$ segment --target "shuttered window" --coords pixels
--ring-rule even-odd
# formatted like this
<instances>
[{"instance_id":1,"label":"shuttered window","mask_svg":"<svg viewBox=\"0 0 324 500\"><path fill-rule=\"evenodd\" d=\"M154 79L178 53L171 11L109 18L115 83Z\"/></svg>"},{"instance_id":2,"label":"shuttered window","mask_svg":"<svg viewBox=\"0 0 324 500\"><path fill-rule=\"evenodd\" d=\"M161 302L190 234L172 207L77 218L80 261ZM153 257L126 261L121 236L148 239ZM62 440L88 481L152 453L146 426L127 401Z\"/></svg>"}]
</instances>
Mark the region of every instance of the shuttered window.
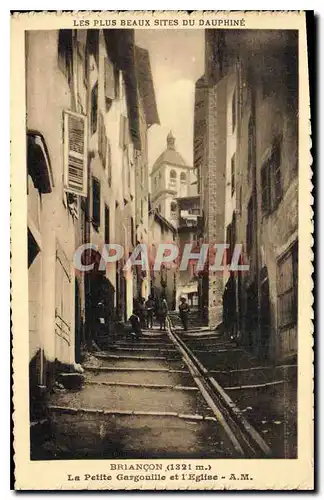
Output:
<instances>
[{"instance_id":1,"label":"shuttered window","mask_svg":"<svg viewBox=\"0 0 324 500\"><path fill-rule=\"evenodd\" d=\"M236 131L235 130L236 124L236 90L234 90L232 98L232 132Z\"/></svg>"},{"instance_id":2,"label":"shuttered window","mask_svg":"<svg viewBox=\"0 0 324 500\"><path fill-rule=\"evenodd\" d=\"M91 134L95 134L97 130L98 112L98 81L93 87L91 93Z\"/></svg>"},{"instance_id":3,"label":"shuttered window","mask_svg":"<svg viewBox=\"0 0 324 500\"><path fill-rule=\"evenodd\" d=\"M105 58L104 61L104 82L105 98L106 110L108 111L110 108L112 101L115 97L115 77L114 68L112 64Z\"/></svg>"},{"instance_id":4,"label":"shuttered window","mask_svg":"<svg viewBox=\"0 0 324 500\"><path fill-rule=\"evenodd\" d=\"M263 165L261 171L262 208L262 211L264 215L268 214L275 210L280 202L283 194L282 189L281 166L281 148L282 140L280 136L274 140L270 157Z\"/></svg>"},{"instance_id":5,"label":"shuttered window","mask_svg":"<svg viewBox=\"0 0 324 500\"><path fill-rule=\"evenodd\" d=\"M234 153L231 159L231 194L233 197L235 190L235 178L236 162L236 158L235 153Z\"/></svg>"},{"instance_id":6,"label":"shuttered window","mask_svg":"<svg viewBox=\"0 0 324 500\"><path fill-rule=\"evenodd\" d=\"M109 187L111 187L112 179L112 159L111 150L111 146L108 140L107 141L107 171L108 183Z\"/></svg>"},{"instance_id":7,"label":"shuttered window","mask_svg":"<svg viewBox=\"0 0 324 500\"><path fill-rule=\"evenodd\" d=\"M119 146L124 150L127 146L129 143L129 122L128 118L121 114L120 119L120 127L119 142Z\"/></svg>"},{"instance_id":8,"label":"shuttered window","mask_svg":"<svg viewBox=\"0 0 324 500\"><path fill-rule=\"evenodd\" d=\"M105 207L105 244L109 244L110 240L110 215L109 208L106 204Z\"/></svg>"},{"instance_id":9,"label":"shuttered window","mask_svg":"<svg viewBox=\"0 0 324 500\"><path fill-rule=\"evenodd\" d=\"M252 195L249 201L248 206L247 221L246 236L246 240L247 252L249 256L251 252L253 247L255 235L255 230L254 209L254 199L253 195Z\"/></svg>"},{"instance_id":10,"label":"shuttered window","mask_svg":"<svg viewBox=\"0 0 324 500\"><path fill-rule=\"evenodd\" d=\"M108 144L103 116L101 112L99 112L98 123L98 152L102 162L104 168L106 171L107 165L107 158Z\"/></svg>"},{"instance_id":11,"label":"shuttered window","mask_svg":"<svg viewBox=\"0 0 324 500\"><path fill-rule=\"evenodd\" d=\"M87 118L83 115L69 111L64 111L64 187L65 191L78 195L86 197L87 195Z\"/></svg>"},{"instance_id":12,"label":"shuttered window","mask_svg":"<svg viewBox=\"0 0 324 500\"><path fill-rule=\"evenodd\" d=\"M289 252L287 252L283 258L281 258L278 264L278 283L277 288L278 298L277 302L278 310L278 328L283 329L288 328L297 323L298 283L298 243L295 243Z\"/></svg>"},{"instance_id":13,"label":"shuttered window","mask_svg":"<svg viewBox=\"0 0 324 500\"><path fill-rule=\"evenodd\" d=\"M100 183L97 179L93 178L92 183L92 221L93 225L96 229L99 228L100 224L101 202Z\"/></svg>"}]
</instances>

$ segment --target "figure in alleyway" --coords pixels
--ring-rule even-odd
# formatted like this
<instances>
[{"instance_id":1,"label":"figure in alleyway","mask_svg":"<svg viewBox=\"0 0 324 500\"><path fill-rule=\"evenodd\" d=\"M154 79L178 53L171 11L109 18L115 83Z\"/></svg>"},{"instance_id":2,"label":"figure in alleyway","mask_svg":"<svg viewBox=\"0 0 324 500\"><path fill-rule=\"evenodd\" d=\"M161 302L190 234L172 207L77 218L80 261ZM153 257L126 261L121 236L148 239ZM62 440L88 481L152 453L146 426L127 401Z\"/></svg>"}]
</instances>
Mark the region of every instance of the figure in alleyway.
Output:
<instances>
[{"instance_id":1,"label":"figure in alleyway","mask_svg":"<svg viewBox=\"0 0 324 500\"><path fill-rule=\"evenodd\" d=\"M129 319L129 321L131 325L131 335L137 338L139 338L142 333L139 316L133 312Z\"/></svg>"},{"instance_id":2,"label":"figure in alleyway","mask_svg":"<svg viewBox=\"0 0 324 500\"><path fill-rule=\"evenodd\" d=\"M237 332L236 323L236 304L235 285L235 281L232 273L226 284L223 296L223 318L224 332L226 337L232 341L236 341L236 330Z\"/></svg>"},{"instance_id":3,"label":"figure in alleyway","mask_svg":"<svg viewBox=\"0 0 324 500\"><path fill-rule=\"evenodd\" d=\"M138 313L140 321L141 328L145 329L146 327L146 316L145 299L142 297L139 298Z\"/></svg>"},{"instance_id":4,"label":"figure in alleyway","mask_svg":"<svg viewBox=\"0 0 324 500\"><path fill-rule=\"evenodd\" d=\"M184 331L187 331L188 329L188 322L190 309L185 297L181 297L180 299L179 312L180 319L181 319Z\"/></svg>"},{"instance_id":5,"label":"figure in alleyway","mask_svg":"<svg viewBox=\"0 0 324 500\"><path fill-rule=\"evenodd\" d=\"M148 298L147 302L146 300L146 309L147 323L147 327L148 329L152 329L153 327L153 320L154 308L155 304L152 296L151 295Z\"/></svg>"},{"instance_id":6,"label":"figure in alleyway","mask_svg":"<svg viewBox=\"0 0 324 500\"><path fill-rule=\"evenodd\" d=\"M134 301L134 305L133 310L134 314L138 316L140 321L141 328L145 328L146 326L145 304L145 300L144 298L140 296Z\"/></svg>"},{"instance_id":7,"label":"figure in alleyway","mask_svg":"<svg viewBox=\"0 0 324 500\"><path fill-rule=\"evenodd\" d=\"M166 320L168 313L168 307L167 302L165 298L164 298L160 301L158 314L160 326L160 330L166 330Z\"/></svg>"}]
</instances>

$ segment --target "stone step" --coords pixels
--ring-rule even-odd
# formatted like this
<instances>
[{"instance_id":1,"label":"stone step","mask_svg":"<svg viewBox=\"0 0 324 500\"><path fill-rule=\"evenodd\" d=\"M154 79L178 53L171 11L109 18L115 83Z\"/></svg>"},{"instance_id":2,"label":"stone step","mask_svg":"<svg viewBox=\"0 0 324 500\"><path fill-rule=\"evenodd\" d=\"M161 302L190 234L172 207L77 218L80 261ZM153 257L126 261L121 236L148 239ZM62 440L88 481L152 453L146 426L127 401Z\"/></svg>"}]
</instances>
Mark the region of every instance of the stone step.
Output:
<instances>
[{"instance_id":1,"label":"stone step","mask_svg":"<svg viewBox=\"0 0 324 500\"><path fill-rule=\"evenodd\" d=\"M189 373L172 372L132 371L109 371L85 372L86 379L95 382L116 382L152 384L181 385L186 385L190 386L194 385L193 379Z\"/></svg>"},{"instance_id":2,"label":"stone step","mask_svg":"<svg viewBox=\"0 0 324 500\"><path fill-rule=\"evenodd\" d=\"M33 450L32 459L96 459L133 458L225 458L235 457L231 444L222 427L216 422L214 417L209 417L209 421L198 418L187 418L184 413L181 419L177 414L172 415L162 414L146 414L138 415L125 413L120 415L79 412L72 414L63 414L59 411L52 411L52 439Z\"/></svg>"},{"instance_id":3,"label":"stone step","mask_svg":"<svg viewBox=\"0 0 324 500\"><path fill-rule=\"evenodd\" d=\"M159 389L153 387L127 386L113 386L101 384L86 384L83 389L77 392L66 392L53 394L50 401L50 405L62 407L72 407L77 409L86 408L94 410L124 411L131 412L167 412L184 413L207 415L212 415L211 411L206 404L199 392L175 390L169 388Z\"/></svg>"}]
</instances>

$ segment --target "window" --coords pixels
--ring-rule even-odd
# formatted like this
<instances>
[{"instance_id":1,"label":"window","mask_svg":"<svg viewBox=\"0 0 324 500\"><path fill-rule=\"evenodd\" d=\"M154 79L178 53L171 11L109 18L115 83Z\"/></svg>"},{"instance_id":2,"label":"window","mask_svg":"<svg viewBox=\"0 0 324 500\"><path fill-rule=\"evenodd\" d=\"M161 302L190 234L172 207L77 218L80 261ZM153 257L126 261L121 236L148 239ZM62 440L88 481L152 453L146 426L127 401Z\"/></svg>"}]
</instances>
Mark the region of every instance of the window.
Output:
<instances>
[{"instance_id":1,"label":"window","mask_svg":"<svg viewBox=\"0 0 324 500\"><path fill-rule=\"evenodd\" d=\"M99 156L101 159L104 168L106 171L107 165L107 156L108 144L105 127L104 120L102 113L100 111L98 118L98 150Z\"/></svg>"},{"instance_id":2,"label":"window","mask_svg":"<svg viewBox=\"0 0 324 500\"><path fill-rule=\"evenodd\" d=\"M270 175L271 165L267 162L262 166L261 173L261 195L262 211L264 215L270 211L271 203L271 193L270 186L271 182Z\"/></svg>"},{"instance_id":3,"label":"window","mask_svg":"<svg viewBox=\"0 0 324 500\"><path fill-rule=\"evenodd\" d=\"M281 161L281 139L276 138L273 144L271 154L269 158L262 167L261 172L261 185L262 207L263 214L268 214L275 210L282 197Z\"/></svg>"},{"instance_id":4,"label":"window","mask_svg":"<svg viewBox=\"0 0 324 500\"><path fill-rule=\"evenodd\" d=\"M274 89L271 76L270 79L268 74L263 74L261 77L261 86L262 98L265 99L269 96L270 96Z\"/></svg>"},{"instance_id":5,"label":"window","mask_svg":"<svg viewBox=\"0 0 324 500\"><path fill-rule=\"evenodd\" d=\"M176 185L176 181L177 175L175 170L171 170L170 173L170 185L171 187L175 187Z\"/></svg>"},{"instance_id":6,"label":"window","mask_svg":"<svg viewBox=\"0 0 324 500\"><path fill-rule=\"evenodd\" d=\"M278 262L278 281L277 296L278 318L278 327L281 329L285 329L296 324L297 322L298 306L298 243L296 242L293 246Z\"/></svg>"},{"instance_id":7,"label":"window","mask_svg":"<svg viewBox=\"0 0 324 500\"><path fill-rule=\"evenodd\" d=\"M242 212L242 186L240 186L239 197L239 209L241 215Z\"/></svg>"},{"instance_id":8,"label":"window","mask_svg":"<svg viewBox=\"0 0 324 500\"><path fill-rule=\"evenodd\" d=\"M78 30L77 35L77 45L78 63L79 81L78 85L80 90L83 86L87 88L88 84L87 80L86 67L86 32L82 30Z\"/></svg>"},{"instance_id":9,"label":"window","mask_svg":"<svg viewBox=\"0 0 324 500\"><path fill-rule=\"evenodd\" d=\"M236 90L234 90L232 98L232 132L234 132L236 125Z\"/></svg>"},{"instance_id":10,"label":"window","mask_svg":"<svg viewBox=\"0 0 324 500\"><path fill-rule=\"evenodd\" d=\"M87 195L87 120L85 116L80 114L69 111L63 111L63 118L64 140L64 188L67 192L86 197Z\"/></svg>"},{"instance_id":11,"label":"window","mask_svg":"<svg viewBox=\"0 0 324 500\"><path fill-rule=\"evenodd\" d=\"M177 212L177 203L173 201L172 201L170 205L170 209L171 217L175 217Z\"/></svg>"},{"instance_id":12,"label":"window","mask_svg":"<svg viewBox=\"0 0 324 500\"><path fill-rule=\"evenodd\" d=\"M180 177L180 181L182 182L186 182L187 179L186 174L185 172L181 172Z\"/></svg>"},{"instance_id":13,"label":"window","mask_svg":"<svg viewBox=\"0 0 324 500\"><path fill-rule=\"evenodd\" d=\"M281 146L282 142L281 138L276 138L273 145L273 151L272 155L274 175L274 197L276 203L280 202L282 196L282 192L281 169Z\"/></svg>"},{"instance_id":14,"label":"window","mask_svg":"<svg viewBox=\"0 0 324 500\"><path fill-rule=\"evenodd\" d=\"M233 254L236 241L236 217L234 212L233 215L231 223L227 225L226 232L226 243L230 245L229 246L226 253L227 257L226 262L229 263L231 262Z\"/></svg>"},{"instance_id":15,"label":"window","mask_svg":"<svg viewBox=\"0 0 324 500\"><path fill-rule=\"evenodd\" d=\"M104 61L104 85L105 99L106 110L107 112L110 108L113 100L114 100L115 96L115 73L113 65L105 58Z\"/></svg>"},{"instance_id":16,"label":"window","mask_svg":"<svg viewBox=\"0 0 324 500\"><path fill-rule=\"evenodd\" d=\"M93 87L91 93L91 132L92 134L96 133L97 129L98 109L98 81Z\"/></svg>"},{"instance_id":17,"label":"window","mask_svg":"<svg viewBox=\"0 0 324 500\"><path fill-rule=\"evenodd\" d=\"M107 139L107 171L108 183L109 187L111 187L112 177L112 165L111 150L111 146L109 141Z\"/></svg>"},{"instance_id":18,"label":"window","mask_svg":"<svg viewBox=\"0 0 324 500\"><path fill-rule=\"evenodd\" d=\"M100 226L100 183L97 179L93 178L92 187L92 222L96 229Z\"/></svg>"},{"instance_id":19,"label":"window","mask_svg":"<svg viewBox=\"0 0 324 500\"><path fill-rule=\"evenodd\" d=\"M58 66L66 78L70 87L71 87L72 83L73 73L72 61L73 47L73 43L72 30L68 29L59 30L58 41Z\"/></svg>"},{"instance_id":20,"label":"window","mask_svg":"<svg viewBox=\"0 0 324 500\"><path fill-rule=\"evenodd\" d=\"M87 42L86 40L87 50L90 56L90 54L92 54L96 62L97 67L99 68L99 30L95 29L88 29L87 32Z\"/></svg>"},{"instance_id":21,"label":"window","mask_svg":"<svg viewBox=\"0 0 324 500\"><path fill-rule=\"evenodd\" d=\"M252 115L249 120L248 127L248 172L249 174L251 170L254 170L255 160L255 144L254 129L254 125L252 117Z\"/></svg>"},{"instance_id":22,"label":"window","mask_svg":"<svg viewBox=\"0 0 324 500\"><path fill-rule=\"evenodd\" d=\"M255 230L254 225L254 199L252 195L251 197L248 204L248 219L247 224L246 239L247 253L250 254L253 246Z\"/></svg>"},{"instance_id":23,"label":"window","mask_svg":"<svg viewBox=\"0 0 324 500\"><path fill-rule=\"evenodd\" d=\"M230 263L232 258L231 251L231 224L227 224L229 225L226 228L226 243L230 245L226 251L226 264L228 264Z\"/></svg>"},{"instance_id":24,"label":"window","mask_svg":"<svg viewBox=\"0 0 324 500\"><path fill-rule=\"evenodd\" d=\"M105 244L108 244L110 240L110 215L109 208L106 204L105 207Z\"/></svg>"},{"instance_id":25,"label":"window","mask_svg":"<svg viewBox=\"0 0 324 500\"><path fill-rule=\"evenodd\" d=\"M70 336L71 320L71 281L70 264L64 252L57 241L56 248L55 279L55 323L56 343L61 343L61 349L62 347L62 342L69 345L71 340Z\"/></svg>"},{"instance_id":26,"label":"window","mask_svg":"<svg viewBox=\"0 0 324 500\"><path fill-rule=\"evenodd\" d=\"M235 190L235 170L236 166L235 164L236 158L235 153L234 153L231 159L231 194L233 197Z\"/></svg>"},{"instance_id":27,"label":"window","mask_svg":"<svg viewBox=\"0 0 324 500\"><path fill-rule=\"evenodd\" d=\"M127 117L121 114L120 119L120 130L119 141L119 145L122 150L125 150L127 146L129 143L129 122Z\"/></svg>"},{"instance_id":28,"label":"window","mask_svg":"<svg viewBox=\"0 0 324 500\"><path fill-rule=\"evenodd\" d=\"M131 242L133 247L135 243L135 234L134 219L135 218L131 217Z\"/></svg>"}]
</instances>

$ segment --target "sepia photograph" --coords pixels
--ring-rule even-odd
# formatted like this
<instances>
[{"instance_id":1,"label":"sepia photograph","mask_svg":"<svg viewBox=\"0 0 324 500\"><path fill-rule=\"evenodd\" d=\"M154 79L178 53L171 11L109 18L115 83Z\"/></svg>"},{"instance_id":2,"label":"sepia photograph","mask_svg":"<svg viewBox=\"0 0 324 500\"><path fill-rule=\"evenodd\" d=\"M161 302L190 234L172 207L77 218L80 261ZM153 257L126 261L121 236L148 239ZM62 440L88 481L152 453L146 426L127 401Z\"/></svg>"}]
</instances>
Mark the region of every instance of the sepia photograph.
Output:
<instances>
[{"instance_id":1,"label":"sepia photograph","mask_svg":"<svg viewBox=\"0 0 324 500\"><path fill-rule=\"evenodd\" d=\"M20 166L20 182L26 182L25 240L28 325L27 405L29 434L28 461L35 464L90 460L108 460L105 472L114 471L120 489L151 480L161 489L165 476L164 460L177 460L166 468L194 486L201 482L213 489L213 482L237 477L216 477L201 459L224 461L231 459L265 459L288 459L297 461L301 453L299 434L300 335L311 333L300 329L299 316L303 284L300 279L300 171L311 167L300 162L300 29L250 28L240 20L223 21L220 14L215 22L168 14L168 24L152 21L117 22L107 11L100 21L74 17L60 27L29 29L23 31L25 104L25 164ZM68 475L67 482L110 480L105 474Z\"/></svg>"}]
</instances>

